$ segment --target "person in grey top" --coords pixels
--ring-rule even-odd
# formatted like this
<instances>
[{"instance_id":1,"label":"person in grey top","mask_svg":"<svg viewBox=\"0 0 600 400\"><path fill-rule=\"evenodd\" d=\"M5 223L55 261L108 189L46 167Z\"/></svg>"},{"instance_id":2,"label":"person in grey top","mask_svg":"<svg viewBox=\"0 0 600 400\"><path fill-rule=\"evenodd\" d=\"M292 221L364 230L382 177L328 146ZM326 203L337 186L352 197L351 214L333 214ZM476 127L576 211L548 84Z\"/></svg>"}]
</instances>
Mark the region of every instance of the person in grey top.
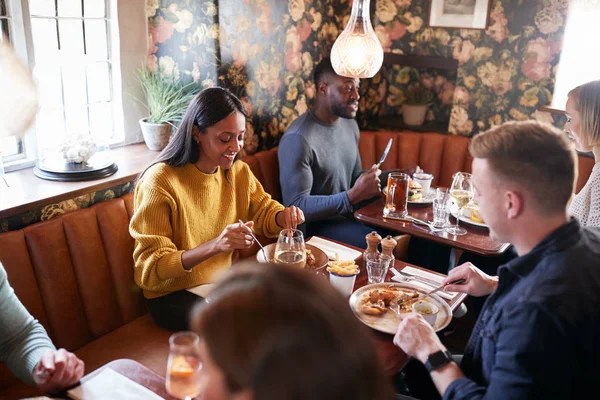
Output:
<instances>
[{"instance_id":1,"label":"person in grey top","mask_svg":"<svg viewBox=\"0 0 600 400\"><path fill-rule=\"evenodd\" d=\"M324 236L363 248L365 247L365 235L374 230L354 220L352 216L353 206L377 196L381 195L380 171L375 164L366 172L361 172L361 161L358 149L359 135L359 128L354 118L358 109L359 92L359 79L342 77L335 73L329 58L324 58L317 66L314 73L314 81L317 88L316 98L313 107L295 120L281 139L278 150L278 154L283 202L286 206L295 205L304 211L307 236Z\"/></svg>"}]
</instances>

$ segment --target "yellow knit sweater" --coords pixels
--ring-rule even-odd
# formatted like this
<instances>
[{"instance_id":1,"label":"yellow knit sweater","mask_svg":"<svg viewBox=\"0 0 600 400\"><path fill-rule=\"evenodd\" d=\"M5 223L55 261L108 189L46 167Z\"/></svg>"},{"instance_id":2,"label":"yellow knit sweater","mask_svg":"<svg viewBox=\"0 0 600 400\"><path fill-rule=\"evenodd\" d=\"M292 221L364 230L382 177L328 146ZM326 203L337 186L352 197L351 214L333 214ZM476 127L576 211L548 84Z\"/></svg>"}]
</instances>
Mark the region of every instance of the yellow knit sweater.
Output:
<instances>
[{"instance_id":1,"label":"yellow knit sweater","mask_svg":"<svg viewBox=\"0 0 600 400\"><path fill-rule=\"evenodd\" d=\"M182 167L172 167L162 163L156 164L147 170L136 186L134 201L134 214L130 223L130 233L135 240L134 259L135 265L134 280L143 289L145 298L154 298L201 284L212 282L216 273L230 267L232 260L232 252L219 253L197 265L189 271L183 268L181 253L217 237L228 224L237 223L239 218L245 221L254 221L254 232L269 237L276 237L281 229L276 222L276 214L285 208L272 199L244 162L236 161L228 174L229 182L220 168L213 174L206 174L200 171L192 163Z\"/></svg>"}]
</instances>

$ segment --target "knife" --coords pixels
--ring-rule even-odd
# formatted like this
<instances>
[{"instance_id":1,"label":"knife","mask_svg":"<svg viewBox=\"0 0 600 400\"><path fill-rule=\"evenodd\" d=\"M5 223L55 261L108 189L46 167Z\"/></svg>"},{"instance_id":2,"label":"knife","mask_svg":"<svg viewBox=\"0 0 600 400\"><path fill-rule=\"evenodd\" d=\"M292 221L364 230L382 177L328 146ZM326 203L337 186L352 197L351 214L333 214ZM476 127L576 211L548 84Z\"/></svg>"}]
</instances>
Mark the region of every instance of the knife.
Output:
<instances>
[{"instance_id":1,"label":"knife","mask_svg":"<svg viewBox=\"0 0 600 400\"><path fill-rule=\"evenodd\" d=\"M379 162L376 164L378 169L379 169L380 165L384 162L388 154L392 144L393 138L390 138L387 144L383 154Z\"/></svg>"}]
</instances>

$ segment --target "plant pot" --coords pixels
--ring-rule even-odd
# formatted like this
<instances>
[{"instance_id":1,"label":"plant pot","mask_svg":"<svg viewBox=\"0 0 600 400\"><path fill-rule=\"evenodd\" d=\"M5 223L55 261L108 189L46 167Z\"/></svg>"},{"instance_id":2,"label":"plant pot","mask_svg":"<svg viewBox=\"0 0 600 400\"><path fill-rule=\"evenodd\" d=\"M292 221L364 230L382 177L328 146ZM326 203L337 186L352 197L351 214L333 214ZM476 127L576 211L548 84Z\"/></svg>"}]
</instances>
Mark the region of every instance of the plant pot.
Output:
<instances>
[{"instance_id":1,"label":"plant pot","mask_svg":"<svg viewBox=\"0 0 600 400\"><path fill-rule=\"evenodd\" d=\"M429 105L415 105L403 104L402 106L403 120L406 125L412 125L417 126L423 124Z\"/></svg>"},{"instance_id":2,"label":"plant pot","mask_svg":"<svg viewBox=\"0 0 600 400\"><path fill-rule=\"evenodd\" d=\"M172 126L166 123L158 124L150 123L146 122L147 118L143 118L139 121L145 142L149 149L153 151L160 151L164 149L168 143L170 139L172 130Z\"/></svg>"}]
</instances>

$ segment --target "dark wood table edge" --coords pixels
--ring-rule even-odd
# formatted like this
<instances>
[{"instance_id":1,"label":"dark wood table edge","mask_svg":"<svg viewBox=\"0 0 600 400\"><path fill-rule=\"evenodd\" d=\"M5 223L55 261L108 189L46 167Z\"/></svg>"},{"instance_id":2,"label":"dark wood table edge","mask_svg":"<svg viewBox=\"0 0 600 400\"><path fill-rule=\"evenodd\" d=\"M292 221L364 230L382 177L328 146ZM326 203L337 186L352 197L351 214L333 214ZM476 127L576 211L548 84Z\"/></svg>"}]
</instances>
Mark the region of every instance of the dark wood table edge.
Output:
<instances>
[{"instance_id":1,"label":"dark wood table edge","mask_svg":"<svg viewBox=\"0 0 600 400\"><path fill-rule=\"evenodd\" d=\"M369 225L373 225L388 230L393 230L399 233L406 234L435 242L444 245L471 252L477 254L490 257L501 255L510 247L510 243L502 243L502 246L496 251L487 251L477 247L464 243L457 242L454 246L451 240L443 238L436 239L425 230L426 228L421 232L417 230L407 232L396 229L385 223L385 218L383 221L372 217L366 216L360 213L362 208L354 212L354 217L359 221ZM478 229L476 226L471 229ZM389 220L396 221L394 218ZM480 229L486 229L486 228L478 228Z\"/></svg>"}]
</instances>

